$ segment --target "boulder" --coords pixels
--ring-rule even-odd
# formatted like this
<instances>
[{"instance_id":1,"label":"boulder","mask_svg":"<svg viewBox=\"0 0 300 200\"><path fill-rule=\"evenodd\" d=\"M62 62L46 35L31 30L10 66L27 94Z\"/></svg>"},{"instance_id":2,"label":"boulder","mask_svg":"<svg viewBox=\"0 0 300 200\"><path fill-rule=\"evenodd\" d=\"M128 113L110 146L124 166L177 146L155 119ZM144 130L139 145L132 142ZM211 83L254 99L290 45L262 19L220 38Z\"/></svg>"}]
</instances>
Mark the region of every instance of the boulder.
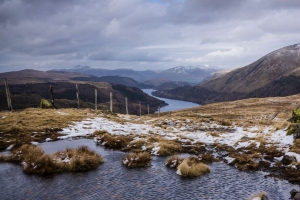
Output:
<instances>
[{"instance_id":1,"label":"boulder","mask_svg":"<svg viewBox=\"0 0 300 200\"><path fill-rule=\"evenodd\" d=\"M288 165L297 160L296 159L294 156L284 155L281 161L282 164L284 165Z\"/></svg>"},{"instance_id":2,"label":"boulder","mask_svg":"<svg viewBox=\"0 0 300 200\"><path fill-rule=\"evenodd\" d=\"M291 197L290 198L290 199L295 200L300 200L300 192L294 189L293 188L290 192Z\"/></svg>"},{"instance_id":3,"label":"boulder","mask_svg":"<svg viewBox=\"0 0 300 200\"><path fill-rule=\"evenodd\" d=\"M269 200L267 196L266 195L262 195L261 200Z\"/></svg>"},{"instance_id":4,"label":"boulder","mask_svg":"<svg viewBox=\"0 0 300 200\"><path fill-rule=\"evenodd\" d=\"M45 99L42 99L40 102L39 107L45 109L52 108L52 106L50 102Z\"/></svg>"}]
</instances>

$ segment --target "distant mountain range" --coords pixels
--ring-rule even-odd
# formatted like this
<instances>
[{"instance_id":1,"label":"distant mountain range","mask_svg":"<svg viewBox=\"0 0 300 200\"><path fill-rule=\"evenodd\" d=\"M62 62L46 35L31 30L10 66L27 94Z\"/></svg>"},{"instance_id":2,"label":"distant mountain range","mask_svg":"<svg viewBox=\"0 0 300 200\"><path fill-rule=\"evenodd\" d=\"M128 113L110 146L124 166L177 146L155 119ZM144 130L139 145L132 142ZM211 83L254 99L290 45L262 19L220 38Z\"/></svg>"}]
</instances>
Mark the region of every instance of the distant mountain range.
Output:
<instances>
[{"instance_id":1,"label":"distant mountain range","mask_svg":"<svg viewBox=\"0 0 300 200\"><path fill-rule=\"evenodd\" d=\"M137 71L130 69L116 69L112 70L97 68L93 68L86 66L77 65L73 68L69 69L56 69L50 71L63 71L74 72L102 77L103 76L119 76L131 78L139 82L143 82L147 81L154 82L167 82L171 81L176 82L188 82L194 84L200 83L203 79L211 73L220 70L215 67L209 66L181 66L172 68L158 73L150 70L142 71Z\"/></svg>"},{"instance_id":2,"label":"distant mountain range","mask_svg":"<svg viewBox=\"0 0 300 200\"><path fill-rule=\"evenodd\" d=\"M253 97L284 96L300 93L300 44L296 44L282 48L270 53L256 61L244 67L227 72L216 74L198 85L194 86L181 87L170 91L159 91L154 94L162 97L179 99L196 102L202 104L221 101L227 101Z\"/></svg>"},{"instance_id":3,"label":"distant mountain range","mask_svg":"<svg viewBox=\"0 0 300 200\"><path fill-rule=\"evenodd\" d=\"M60 69L50 70L53 71L62 71L75 72L84 74L93 75L98 77L107 76L119 76L131 78L139 82L142 82L146 80L152 79L157 73L153 71L148 70L142 71L135 71L131 69L116 69L112 70L97 68L92 68L88 66L87 66L78 65L70 69Z\"/></svg>"},{"instance_id":4,"label":"distant mountain range","mask_svg":"<svg viewBox=\"0 0 300 200\"><path fill-rule=\"evenodd\" d=\"M220 70L218 68L210 66L178 66L180 67L175 67L161 72L156 75L155 79L159 79L172 81L187 82L194 84L200 83L202 80L213 72Z\"/></svg>"}]
</instances>

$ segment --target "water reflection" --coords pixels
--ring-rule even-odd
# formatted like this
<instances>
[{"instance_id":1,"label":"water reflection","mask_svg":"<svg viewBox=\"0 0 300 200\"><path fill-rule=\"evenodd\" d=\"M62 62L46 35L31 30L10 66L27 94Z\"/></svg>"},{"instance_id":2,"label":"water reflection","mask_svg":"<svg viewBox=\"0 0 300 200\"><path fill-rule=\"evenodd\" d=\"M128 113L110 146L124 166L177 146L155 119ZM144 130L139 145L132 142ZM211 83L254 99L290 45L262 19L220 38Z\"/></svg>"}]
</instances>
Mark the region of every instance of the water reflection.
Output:
<instances>
[{"instance_id":1,"label":"water reflection","mask_svg":"<svg viewBox=\"0 0 300 200\"><path fill-rule=\"evenodd\" d=\"M291 188L299 189L299 187L294 186L284 181L279 181L269 178L264 178L262 173L249 173L241 172L234 168L222 163L214 163L210 165L211 173L204 176L193 179L187 179L179 177L176 173L174 169L170 169L164 166L165 157L153 157L152 166L147 168L139 169L128 169L122 166L121 159L125 154L124 152L109 150L96 146L92 140L84 139L77 140L65 140L40 144L40 145L46 152L50 153L70 147L74 148L80 145L86 145L102 154L106 161L97 169L89 172L81 173L69 173L59 174L49 178L40 177L35 175L28 175L24 174L19 166L8 164L0 164L0 195L1 199L104 199L247 199L251 194L266 191L271 199L288 199Z\"/></svg>"}]
</instances>

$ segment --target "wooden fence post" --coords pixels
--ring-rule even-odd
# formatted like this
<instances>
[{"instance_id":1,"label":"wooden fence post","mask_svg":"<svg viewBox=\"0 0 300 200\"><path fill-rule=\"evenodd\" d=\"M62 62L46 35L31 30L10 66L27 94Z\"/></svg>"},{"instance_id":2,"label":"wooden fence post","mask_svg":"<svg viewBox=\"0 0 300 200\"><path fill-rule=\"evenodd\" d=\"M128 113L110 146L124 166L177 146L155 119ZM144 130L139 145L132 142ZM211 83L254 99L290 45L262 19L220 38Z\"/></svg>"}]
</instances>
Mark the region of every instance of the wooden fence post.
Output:
<instances>
[{"instance_id":1,"label":"wooden fence post","mask_svg":"<svg viewBox=\"0 0 300 200\"><path fill-rule=\"evenodd\" d=\"M50 93L51 103L54 108L56 108L55 104L54 103L53 89L52 85L50 85Z\"/></svg>"},{"instance_id":2,"label":"wooden fence post","mask_svg":"<svg viewBox=\"0 0 300 200\"><path fill-rule=\"evenodd\" d=\"M149 114L149 104L147 104L148 112L148 116Z\"/></svg>"},{"instance_id":3,"label":"wooden fence post","mask_svg":"<svg viewBox=\"0 0 300 200\"><path fill-rule=\"evenodd\" d=\"M113 103L112 96L112 92L110 92L110 111L112 114L113 110Z\"/></svg>"},{"instance_id":4,"label":"wooden fence post","mask_svg":"<svg viewBox=\"0 0 300 200\"><path fill-rule=\"evenodd\" d=\"M126 113L128 116L128 100L126 96L125 99L125 103L126 109Z\"/></svg>"},{"instance_id":5,"label":"wooden fence post","mask_svg":"<svg viewBox=\"0 0 300 200\"><path fill-rule=\"evenodd\" d=\"M6 95L7 97L8 108L11 112L13 110L12 106L10 93L8 84L7 79L4 80L5 84Z\"/></svg>"},{"instance_id":6,"label":"wooden fence post","mask_svg":"<svg viewBox=\"0 0 300 200\"><path fill-rule=\"evenodd\" d=\"M97 89L95 89L95 109L97 112Z\"/></svg>"},{"instance_id":7,"label":"wooden fence post","mask_svg":"<svg viewBox=\"0 0 300 200\"><path fill-rule=\"evenodd\" d=\"M78 109L80 107L79 103L80 105L79 95L79 91L78 84L76 84L76 91L77 103L78 105L77 104Z\"/></svg>"},{"instance_id":8,"label":"wooden fence post","mask_svg":"<svg viewBox=\"0 0 300 200\"><path fill-rule=\"evenodd\" d=\"M160 105L158 108L158 117L160 117Z\"/></svg>"},{"instance_id":9,"label":"wooden fence post","mask_svg":"<svg viewBox=\"0 0 300 200\"><path fill-rule=\"evenodd\" d=\"M139 111L141 117L141 102L139 100Z\"/></svg>"}]
</instances>

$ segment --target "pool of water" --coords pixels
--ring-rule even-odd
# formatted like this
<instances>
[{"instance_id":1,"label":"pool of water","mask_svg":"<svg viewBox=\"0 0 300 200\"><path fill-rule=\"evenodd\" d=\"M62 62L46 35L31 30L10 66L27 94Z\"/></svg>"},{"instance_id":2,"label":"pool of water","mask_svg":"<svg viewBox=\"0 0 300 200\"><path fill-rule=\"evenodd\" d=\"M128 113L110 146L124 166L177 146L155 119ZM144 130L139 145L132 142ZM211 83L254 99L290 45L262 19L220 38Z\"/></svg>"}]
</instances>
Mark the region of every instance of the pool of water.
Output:
<instances>
[{"instance_id":1,"label":"pool of water","mask_svg":"<svg viewBox=\"0 0 300 200\"><path fill-rule=\"evenodd\" d=\"M152 95L151 93L156 90L150 89L142 89L143 92L149 95L166 102L168 105L161 108L160 111L163 112L168 112L170 111L183 109L195 107L199 106L200 105L192 102L177 100L170 99L157 97Z\"/></svg>"},{"instance_id":2,"label":"pool of water","mask_svg":"<svg viewBox=\"0 0 300 200\"><path fill-rule=\"evenodd\" d=\"M234 168L223 163L214 163L209 165L211 172L204 176L192 179L182 178L176 174L176 170L165 167L164 162L167 157L152 157L152 164L149 168L135 169L128 169L121 164L121 159L126 153L119 151L108 150L96 145L92 140L84 139L77 140L64 140L39 144L47 153L52 153L69 147L74 148L81 145L86 145L95 150L103 156L105 162L95 170L82 173L66 173L54 175L50 177L42 177L35 175L28 175L23 173L21 167L16 165L3 163L0 164L0 199L214 199L212 200L221 199L246 199L255 193L264 192L268 193L270 199L275 200L285 200L289 198L289 191L294 188L298 190L298 186L290 184L286 181L281 181L270 178L265 178L261 172L252 173L242 172Z\"/></svg>"}]
</instances>

